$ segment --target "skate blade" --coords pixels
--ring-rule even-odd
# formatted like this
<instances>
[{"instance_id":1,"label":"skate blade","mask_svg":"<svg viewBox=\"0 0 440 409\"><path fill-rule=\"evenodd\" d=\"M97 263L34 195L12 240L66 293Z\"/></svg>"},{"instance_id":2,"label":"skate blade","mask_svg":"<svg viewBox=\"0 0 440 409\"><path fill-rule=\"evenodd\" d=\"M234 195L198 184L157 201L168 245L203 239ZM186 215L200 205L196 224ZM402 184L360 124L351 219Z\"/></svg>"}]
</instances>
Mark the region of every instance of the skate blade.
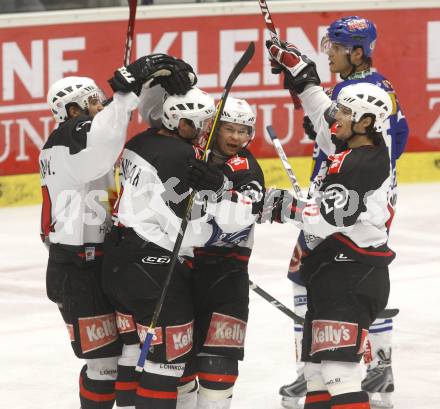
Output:
<instances>
[{"instance_id":1,"label":"skate blade","mask_svg":"<svg viewBox=\"0 0 440 409\"><path fill-rule=\"evenodd\" d=\"M371 394L370 397L370 405L372 409L392 409L394 406L391 401L391 396L390 398L389 393L379 393L380 399L372 399Z\"/></svg>"},{"instance_id":2,"label":"skate blade","mask_svg":"<svg viewBox=\"0 0 440 409\"><path fill-rule=\"evenodd\" d=\"M283 396L281 400L281 406L286 409L303 409L304 405L303 402L299 402L304 400L304 397L287 397Z\"/></svg>"}]
</instances>

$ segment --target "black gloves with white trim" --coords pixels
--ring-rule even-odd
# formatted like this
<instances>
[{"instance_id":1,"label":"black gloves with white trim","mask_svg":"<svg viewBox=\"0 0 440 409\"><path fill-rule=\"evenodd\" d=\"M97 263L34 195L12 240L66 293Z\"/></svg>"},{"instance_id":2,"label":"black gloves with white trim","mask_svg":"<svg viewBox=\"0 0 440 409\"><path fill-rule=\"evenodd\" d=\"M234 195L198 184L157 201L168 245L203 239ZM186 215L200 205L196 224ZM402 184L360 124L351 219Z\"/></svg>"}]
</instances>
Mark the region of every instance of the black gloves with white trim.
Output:
<instances>
[{"instance_id":1,"label":"black gloves with white trim","mask_svg":"<svg viewBox=\"0 0 440 409\"><path fill-rule=\"evenodd\" d=\"M297 200L288 190L273 188L268 188L265 193L263 208L257 220L257 223L263 223L267 222L272 223L274 222L279 223L285 223L291 220L302 221L302 209L305 203Z\"/></svg>"},{"instance_id":2,"label":"black gloves with white trim","mask_svg":"<svg viewBox=\"0 0 440 409\"><path fill-rule=\"evenodd\" d=\"M188 182L191 188L196 191L211 192L213 193L209 199L212 201L216 201L221 198L223 194L229 187L230 183L228 179L218 167L213 164L200 160L194 159L190 159L188 173Z\"/></svg>"},{"instance_id":3,"label":"black gloves with white trim","mask_svg":"<svg viewBox=\"0 0 440 409\"><path fill-rule=\"evenodd\" d=\"M268 50L272 67L272 71L274 74L278 74L282 71L285 75L284 82L284 88L293 90L298 94L302 93L307 85L320 85L320 79L316 69L316 64L298 50L294 45L287 42L280 42L276 39L266 40L266 46Z\"/></svg>"},{"instance_id":4,"label":"black gloves with white trim","mask_svg":"<svg viewBox=\"0 0 440 409\"><path fill-rule=\"evenodd\" d=\"M184 94L196 84L197 78L191 66L182 60L165 54L151 54L140 58L125 67L122 67L115 71L113 77L109 79L109 83L114 92L120 91L124 93L133 92L139 95L143 85L146 84L150 87L160 84L169 94Z\"/></svg>"}]
</instances>

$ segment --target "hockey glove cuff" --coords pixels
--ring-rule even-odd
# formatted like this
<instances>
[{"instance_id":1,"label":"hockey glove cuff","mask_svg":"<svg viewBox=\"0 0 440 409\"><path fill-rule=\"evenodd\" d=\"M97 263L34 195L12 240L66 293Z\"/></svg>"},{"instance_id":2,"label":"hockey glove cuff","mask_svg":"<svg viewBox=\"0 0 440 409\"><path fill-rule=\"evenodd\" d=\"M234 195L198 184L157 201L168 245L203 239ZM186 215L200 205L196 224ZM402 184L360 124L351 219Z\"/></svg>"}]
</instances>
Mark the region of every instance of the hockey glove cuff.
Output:
<instances>
[{"instance_id":1,"label":"hockey glove cuff","mask_svg":"<svg viewBox=\"0 0 440 409\"><path fill-rule=\"evenodd\" d=\"M292 44L285 42L278 43L275 39L265 41L269 52L273 73L278 73L280 68L282 68L285 74L284 87L294 91L298 94L302 93L307 85L320 85L320 80L316 70L316 64L304 55Z\"/></svg>"}]
</instances>

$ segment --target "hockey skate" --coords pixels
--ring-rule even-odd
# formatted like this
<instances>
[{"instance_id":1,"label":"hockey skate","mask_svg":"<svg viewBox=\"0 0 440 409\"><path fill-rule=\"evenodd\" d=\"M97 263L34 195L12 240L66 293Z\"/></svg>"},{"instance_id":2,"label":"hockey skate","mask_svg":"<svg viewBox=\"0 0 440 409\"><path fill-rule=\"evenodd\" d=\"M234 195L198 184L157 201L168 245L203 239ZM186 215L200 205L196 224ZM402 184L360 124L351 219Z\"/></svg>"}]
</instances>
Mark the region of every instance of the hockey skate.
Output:
<instances>
[{"instance_id":1,"label":"hockey skate","mask_svg":"<svg viewBox=\"0 0 440 409\"><path fill-rule=\"evenodd\" d=\"M388 358L383 350L379 350L378 355L380 359L377 366L368 370L365 378L362 382L362 389L368 393L370 398L370 404L372 408L385 408L389 409L394 407L393 406L391 399L392 392L394 392L394 381L391 363L391 350ZM373 399L375 395L377 399Z\"/></svg>"},{"instance_id":2,"label":"hockey skate","mask_svg":"<svg viewBox=\"0 0 440 409\"><path fill-rule=\"evenodd\" d=\"M305 397L307 390L307 384L303 374L301 374L292 384L285 385L280 388L279 392L282 397L281 404L283 408L290 409L298 409L303 408L303 404L300 404L300 400Z\"/></svg>"}]
</instances>

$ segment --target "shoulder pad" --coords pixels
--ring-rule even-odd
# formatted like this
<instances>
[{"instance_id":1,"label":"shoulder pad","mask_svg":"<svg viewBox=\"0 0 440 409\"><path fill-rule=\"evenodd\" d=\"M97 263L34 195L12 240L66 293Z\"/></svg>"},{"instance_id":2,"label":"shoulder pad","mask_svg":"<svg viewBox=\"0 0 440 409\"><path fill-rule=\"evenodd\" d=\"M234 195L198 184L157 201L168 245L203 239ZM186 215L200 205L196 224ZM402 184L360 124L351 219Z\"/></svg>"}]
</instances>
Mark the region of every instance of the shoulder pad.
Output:
<instances>
[{"instance_id":1,"label":"shoulder pad","mask_svg":"<svg viewBox=\"0 0 440 409\"><path fill-rule=\"evenodd\" d=\"M247 158L236 155L228 160L226 164L233 172L250 169L249 162Z\"/></svg>"},{"instance_id":2,"label":"shoulder pad","mask_svg":"<svg viewBox=\"0 0 440 409\"><path fill-rule=\"evenodd\" d=\"M327 174L331 175L332 174L336 174L340 173L343 164L345 159L352 151L351 149L344 151L337 154L331 155L328 158L329 161L331 161L331 164L329 165Z\"/></svg>"}]
</instances>

